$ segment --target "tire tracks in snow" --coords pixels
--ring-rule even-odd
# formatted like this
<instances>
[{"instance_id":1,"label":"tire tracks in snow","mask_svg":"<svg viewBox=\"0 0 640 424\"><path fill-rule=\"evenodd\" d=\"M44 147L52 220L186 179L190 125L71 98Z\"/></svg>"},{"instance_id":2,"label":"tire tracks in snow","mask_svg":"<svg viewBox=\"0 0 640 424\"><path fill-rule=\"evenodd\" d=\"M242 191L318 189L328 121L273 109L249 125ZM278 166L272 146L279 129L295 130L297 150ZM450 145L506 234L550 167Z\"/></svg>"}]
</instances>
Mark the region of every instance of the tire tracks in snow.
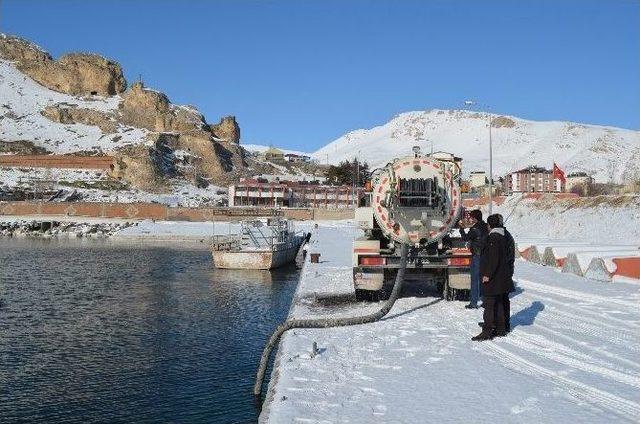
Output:
<instances>
[{"instance_id":1,"label":"tire tracks in snow","mask_svg":"<svg viewBox=\"0 0 640 424\"><path fill-rule=\"evenodd\" d=\"M530 295L542 300L561 305L565 308L579 311L582 314L590 315L593 318L586 318L589 322L594 323L612 328L618 331L621 330L636 334L640 330L640 326L634 322L627 321L616 317L604 316L598 312L591 311L587 306L570 304L557 299L552 298L539 293L536 289L532 290L526 290L522 293L529 291ZM607 323L606 321L612 322L612 324ZM536 291L535 295L531 293Z\"/></svg>"},{"instance_id":2,"label":"tire tracks in snow","mask_svg":"<svg viewBox=\"0 0 640 424\"><path fill-rule=\"evenodd\" d=\"M613 304L629 308L636 313L640 311L640 306L635 302L629 302L616 298L597 295L584 292L561 288L552 285L537 283L527 279L521 278L517 278L518 284L523 283L525 288L529 287L534 290L569 298L580 301L590 301L597 304L599 302Z\"/></svg>"},{"instance_id":3,"label":"tire tracks in snow","mask_svg":"<svg viewBox=\"0 0 640 424\"><path fill-rule=\"evenodd\" d=\"M636 352L640 352L640 347L638 333L628 329L622 329L618 326L612 325L605 322L608 318L603 317L599 320L589 317L585 317L583 313L584 309L577 308L575 313L568 312L563 309L551 305L545 304L545 310L534 321L543 323L548 327L552 327L564 330L568 329L611 344L620 346L626 349ZM528 301L544 300L551 299L550 303L559 302L554 299L548 298L529 293L525 290L520 296ZM513 306L524 307L518 298L512 298L512 302Z\"/></svg>"},{"instance_id":4,"label":"tire tracks in snow","mask_svg":"<svg viewBox=\"0 0 640 424\"><path fill-rule=\"evenodd\" d=\"M536 355L555 362L589 373L597 374L605 378L637 388L640 388L640 377L619 371L606 366L585 362L585 360L595 362L592 357L588 359L578 352L547 340L531 340L518 334L504 339L507 344L517 347L527 352L535 352ZM566 353L559 353L562 351ZM584 359L577 359L580 357Z\"/></svg>"},{"instance_id":5,"label":"tire tracks in snow","mask_svg":"<svg viewBox=\"0 0 640 424\"><path fill-rule=\"evenodd\" d=\"M489 353L507 366L519 372L525 372L531 375L545 377L574 397L587 403L594 404L616 414L636 422L640 419L640 404L570 378L558 374L558 373L519 356L494 342L484 342L480 349Z\"/></svg>"},{"instance_id":6,"label":"tire tracks in snow","mask_svg":"<svg viewBox=\"0 0 640 424\"><path fill-rule=\"evenodd\" d=\"M638 422L640 418L640 403L629 400L575 379L564 376L553 370L548 368L534 360L525 358L507 348L499 341L504 340L506 345L511 345L516 348L524 350L542 360L567 365L573 368L577 366L586 369L592 372L595 368L610 379L617 381L616 377L623 380L627 377L621 377L622 373L614 371L604 367L589 367L589 364L579 364L578 360L560 355L546 355L538 354L539 350L533 344L522 341L508 340L517 336L512 333L503 339L483 342L478 346L478 350L491 356L509 368L517 372L545 378L570 396L586 403L594 405L633 422ZM463 322L454 320L452 316L450 318L459 329L461 334L473 335ZM627 379L627 382L634 386L640 383L635 379Z\"/></svg>"},{"instance_id":7,"label":"tire tracks in snow","mask_svg":"<svg viewBox=\"0 0 640 424\"><path fill-rule=\"evenodd\" d=\"M537 326L536 328L552 335L555 337L560 338L578 346L591 350L595 354L603 356L619 363L624 363L628 367L634 368L640 371L640 363L628 359L616 354L592 346L586 342L578 340L556 330L542 326ZM628 370L621 368L619 370L624 372Z\"/></svg>"}]
</instances>

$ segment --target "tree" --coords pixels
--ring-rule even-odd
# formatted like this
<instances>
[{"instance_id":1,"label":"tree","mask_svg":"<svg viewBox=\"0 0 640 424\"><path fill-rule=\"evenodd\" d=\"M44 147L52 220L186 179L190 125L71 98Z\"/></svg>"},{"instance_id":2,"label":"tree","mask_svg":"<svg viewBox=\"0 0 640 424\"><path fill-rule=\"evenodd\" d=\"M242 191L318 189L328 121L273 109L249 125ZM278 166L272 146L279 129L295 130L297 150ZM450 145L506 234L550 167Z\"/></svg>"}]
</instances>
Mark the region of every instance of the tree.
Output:
<instances>
[{"instance_id":1,"label":"tree","mask_svg":"<svg viewBox=\"0 0 640 424\"><path fill-rule=\"evenodd\" d=\"M337 165L331 165L328 169L326 175L329 184L340 185L353 185L354 181L358 186L362 186L369 177L369 165L365 162L359 162L356 158L352 161L346 160L341 162Z\"/></svg>"}]
</instances>

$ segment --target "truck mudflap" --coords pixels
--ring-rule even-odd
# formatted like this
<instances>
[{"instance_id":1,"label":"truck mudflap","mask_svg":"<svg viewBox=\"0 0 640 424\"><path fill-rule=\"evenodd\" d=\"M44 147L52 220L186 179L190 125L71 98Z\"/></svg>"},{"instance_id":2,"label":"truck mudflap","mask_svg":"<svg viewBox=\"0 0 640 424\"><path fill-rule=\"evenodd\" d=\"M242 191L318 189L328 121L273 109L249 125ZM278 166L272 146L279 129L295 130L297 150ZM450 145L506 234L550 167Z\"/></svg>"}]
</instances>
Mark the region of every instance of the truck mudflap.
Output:
<instances>
[{"instance_id":1,"label":"truck mudflap","mask_svg":"<svg viewBox=\"0 0 640 424\"><path fill-rule=\"evenodd\" d=\"M355 290L377 291L382 289L384 281L384 271L382 268L378 269L370 269L358 267L353 268L353 281Z\"/></svg>"}]
</instances>

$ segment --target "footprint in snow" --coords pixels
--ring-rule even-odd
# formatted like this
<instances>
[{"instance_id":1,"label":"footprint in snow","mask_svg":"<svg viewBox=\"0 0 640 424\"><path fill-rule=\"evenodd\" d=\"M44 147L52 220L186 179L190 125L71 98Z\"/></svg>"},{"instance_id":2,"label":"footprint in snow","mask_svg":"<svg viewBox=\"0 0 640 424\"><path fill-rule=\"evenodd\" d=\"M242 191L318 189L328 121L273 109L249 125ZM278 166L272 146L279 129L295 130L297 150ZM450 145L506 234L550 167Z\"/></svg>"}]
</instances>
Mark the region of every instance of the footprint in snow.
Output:
<instances>
[{"instance_id":1,"label":"footprint in snow","mask_svg":"<svg viewBox=\"0 0 640 424\"><path fill-rule=\"evenodd\" d=\"M535 411L539 412L541 410L538 404L538 399L535 397L530 397L525 399L518 405L511 407L511 413L515 415L530 411Z\"/></svg>"},{"instance_id":2,"label":"footprint in snow","mask_svg":"<svg viewBox=\"0 0 640 424\"><path fill-rule=\"evenodd\" d=\"M377 416L385 415L387 408L385 405L375 405L373 409L373 415L379 415Z\"/></svg>"}]
</instances>

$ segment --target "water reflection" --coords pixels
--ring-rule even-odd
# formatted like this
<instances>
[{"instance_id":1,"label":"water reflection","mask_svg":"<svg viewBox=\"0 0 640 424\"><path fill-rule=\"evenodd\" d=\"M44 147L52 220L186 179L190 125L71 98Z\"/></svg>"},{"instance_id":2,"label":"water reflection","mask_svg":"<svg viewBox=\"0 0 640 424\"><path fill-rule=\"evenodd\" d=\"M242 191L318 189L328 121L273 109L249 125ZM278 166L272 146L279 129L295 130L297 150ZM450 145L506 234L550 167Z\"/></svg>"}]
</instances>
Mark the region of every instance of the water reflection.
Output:
<instances>
[{"instance_id":1,"label":"water reflection","mask_svg":"<svg viewBox=\"0 0 640 424\"><path fill-rule=\"evenodd\" d=\"M256 418L251 392L255 367L265 340L276 325L286 316L299 273L292 268L273 271L217 270L212 268L209 251L203 250L181 250L158 247L122 247L103 242L62 242L0 239L0 296L4 301L0 314L0 421L44 421L97 422L113 421L190 422L254 422Z\"/></svg>"}]
</instances>

